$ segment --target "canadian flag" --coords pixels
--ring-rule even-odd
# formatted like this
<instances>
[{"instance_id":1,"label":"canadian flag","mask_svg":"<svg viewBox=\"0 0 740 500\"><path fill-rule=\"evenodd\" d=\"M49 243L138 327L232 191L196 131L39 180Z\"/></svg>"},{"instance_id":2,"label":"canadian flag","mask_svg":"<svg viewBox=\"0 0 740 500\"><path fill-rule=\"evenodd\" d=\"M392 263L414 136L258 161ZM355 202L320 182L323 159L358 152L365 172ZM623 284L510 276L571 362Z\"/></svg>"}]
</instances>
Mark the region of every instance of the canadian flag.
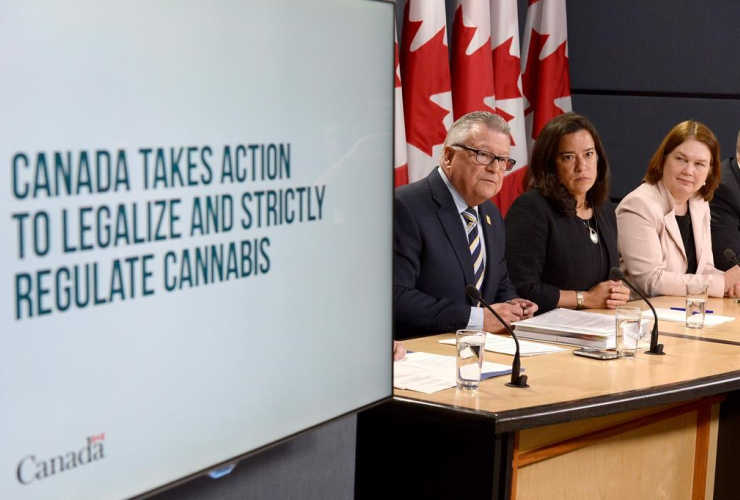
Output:
<instances>
[{"instance_id":1,"label":"canadian flag","mask_svg":"<svg viewBox=\"0 0 740 500\"><path fill-rule=\"evenodd\" d=\"M528 102L525 111L528 141L533 142L538 136L541 130L548 121L561 114L572 110L570 89L567 41L566 0L530 0L525 24L522 67L523 92Z\"/></svg>"},{"instance_id":2,"label":"canadian flag","mask_svg":"<svg viewBox=\"0 0 740 500\"><path fill-rule=\"evenodd\" d=\"M455 120L472 111L484 111L495 112L494 72L492 63L490 37L490 12L488 3L477 0L456 0L453 25L451 32L451 43L452 97Z\"/></svg>"},{"instance_id":3,"label":"canadian flag","mask_svg":"<svg viewBox=\"0 0 740 500\"><path fill-rule=\"evenodd\" d=\"M510 156L517 161L515 169L506 175L502 188L494 200L504 216L515 199L522 191L522 182L528 163L528 145L526 132L524 111L525 105L522 88L517 2L516 0L490 0L492 62L494 81L496 113L506 119L511 129L511 145Z\"/></svg>"},{"instance_id":4,"label":"canadian flag","mask_svg":"<svg viewBox=\"0 0 740 500\"><path fill-rule=\"evenodd\" d=\"M478 0L456 0L451 38L452 72L452 94L455 119L471 111L484 110L497 113L507 121L511 129L511 147L510 154L517 162L517 170L507 174L501 191L493 198L504 214L513 201L521 192L521 181L527 165L527 147L524 112L524 103L521 80L517 5L516 0L493 0L489 3Z\"/></svg>"},{"instance_id":5,"label":"canadian flag","mask_svg":"<svg viewBox=\"0 0 740 500\"><path fill-rule=\"evenodd\" d=\"M409 180L408 175L408 168L404 114L402 88L399 60L399 55L397 37L396 31L394 26L394 31L395 43L394 47L395 53L395 78L394 101L394 176L396 187L403 185L408 184Z\"/></svg>"},{"instance_id":6,"label":"canadian flag","mask_svg":"<svg viewBox=\"0 0 740 500\"><path fill-rule=\"evenodd\" d=\"M403 101L408 159L408 181L413 182L426 176L438 163L438 159L447 131L452 123L452 102L446 28L445 0L409 0L405 7L400 55L403 86Z\"/></svg>"}]
</instances>

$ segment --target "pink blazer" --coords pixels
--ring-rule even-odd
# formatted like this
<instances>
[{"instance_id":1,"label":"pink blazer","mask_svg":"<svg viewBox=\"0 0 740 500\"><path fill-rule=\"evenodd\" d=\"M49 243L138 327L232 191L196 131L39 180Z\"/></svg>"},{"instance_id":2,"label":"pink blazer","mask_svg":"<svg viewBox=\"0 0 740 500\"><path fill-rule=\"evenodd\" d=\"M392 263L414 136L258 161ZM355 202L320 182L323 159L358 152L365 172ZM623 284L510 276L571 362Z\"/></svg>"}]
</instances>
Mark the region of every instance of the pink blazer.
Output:
<instances>
[{"instance_id":1,"label":"pink blazer","mask_svg":"<svg viewBox=\"0 0 740 500\"><path fill-rule=\"evenodd\" d=\"M724 273L714 267L711 241L709 204L700 197L694 196L688 202L694 236L698 263L696 275L686 273L688 262L680 231L675 216L675 207L673 198L660 180L656 185L644 183L625 197L616 210L618 229L618 243L622 259L622 269L635 286L648 296L669 295L684 296L686 283L703 283L709 285L709 296L720 297L724 295Z\"/></svg>"}]
</instances>

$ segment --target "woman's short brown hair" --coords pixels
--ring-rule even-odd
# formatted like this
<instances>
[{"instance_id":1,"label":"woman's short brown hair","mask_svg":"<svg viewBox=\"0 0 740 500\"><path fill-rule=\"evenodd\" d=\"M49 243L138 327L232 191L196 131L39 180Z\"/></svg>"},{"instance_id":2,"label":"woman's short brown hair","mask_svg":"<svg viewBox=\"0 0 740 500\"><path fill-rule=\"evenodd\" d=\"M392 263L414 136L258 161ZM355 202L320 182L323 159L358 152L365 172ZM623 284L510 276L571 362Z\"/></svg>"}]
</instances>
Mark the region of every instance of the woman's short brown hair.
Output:
<instances>
[{"instance_id":1,"label":"woman's short brown hair","mask_svg":"<svg viewBox=\"0 0 740 500\"><path fill-rule=\"evenodd\" d=\"M595 208L599 207L608 197L610 180L609 163L601 140L593 124L584 116L573 113L565 113L552 119L544 126L534 144L531 157L529 168L523 181L524 189L538 189L553 205L560 214L567 216L572 216L576 214L576 200L557 177L556 161L559 150L560 141L563 136L583 130L588 131L592 137L597 155L597 178L594 184L588 192L587 200Z\"/></svg>"},{"instance_id":2,"label":"woman's short brown hair","mask_svg":"<svg viewBox=\"0 0 740 500\"><path fill-rule=\"evenodd\" d=\"M647 172L643 180L649 184L654 185L663 178L663 170L666 158L673 150L687 140L692 139L707 145L711 155L710 169L705 183L697 192L706 201L710 201L721 180L721 171L720 164L721 160L719 143L715 135L706 125L693 120L689 120L680 123L672 128L663 140L649 162Z\"/></svg>"}]
</instances>

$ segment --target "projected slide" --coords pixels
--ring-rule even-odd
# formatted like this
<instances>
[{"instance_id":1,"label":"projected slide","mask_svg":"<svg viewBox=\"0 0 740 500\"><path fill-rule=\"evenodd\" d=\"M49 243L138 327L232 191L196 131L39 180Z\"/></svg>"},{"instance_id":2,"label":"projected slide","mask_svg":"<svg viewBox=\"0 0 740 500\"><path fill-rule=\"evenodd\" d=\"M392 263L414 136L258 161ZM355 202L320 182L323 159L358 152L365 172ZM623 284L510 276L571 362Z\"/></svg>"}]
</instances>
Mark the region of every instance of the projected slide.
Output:
<instances>
[{"instance_id":1,"label":"projected slide","mask_svg":"<svg viewBox=\"0 0 740 500\"><path fill-rule=\"evenodd\" d=\"M0 499L115 499L136 496L238 457L389 396L391 387L393 5L362 0L238 2L164 1L108 2L18 1L0 6L0 194Z\"/></svg>"}]
</instances>

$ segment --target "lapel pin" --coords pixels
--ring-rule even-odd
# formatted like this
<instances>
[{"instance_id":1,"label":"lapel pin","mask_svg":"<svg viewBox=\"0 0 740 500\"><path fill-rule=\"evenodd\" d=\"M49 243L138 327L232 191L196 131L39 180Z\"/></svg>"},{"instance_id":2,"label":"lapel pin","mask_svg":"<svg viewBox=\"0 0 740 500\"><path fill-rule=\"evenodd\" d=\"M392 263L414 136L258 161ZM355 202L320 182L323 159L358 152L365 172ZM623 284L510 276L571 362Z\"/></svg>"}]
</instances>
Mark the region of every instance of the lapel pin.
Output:
<instances>
[{"instance_id":1,"label":"lapel pin","mask_svg":"<svg viewBox=\"0 0 740 500\"><path fill-rule=\"evenodd\" d=\"M491 220L489 215L486 215L486 221L489 226L491 225Z\"/></svg>"}]
</instances>

